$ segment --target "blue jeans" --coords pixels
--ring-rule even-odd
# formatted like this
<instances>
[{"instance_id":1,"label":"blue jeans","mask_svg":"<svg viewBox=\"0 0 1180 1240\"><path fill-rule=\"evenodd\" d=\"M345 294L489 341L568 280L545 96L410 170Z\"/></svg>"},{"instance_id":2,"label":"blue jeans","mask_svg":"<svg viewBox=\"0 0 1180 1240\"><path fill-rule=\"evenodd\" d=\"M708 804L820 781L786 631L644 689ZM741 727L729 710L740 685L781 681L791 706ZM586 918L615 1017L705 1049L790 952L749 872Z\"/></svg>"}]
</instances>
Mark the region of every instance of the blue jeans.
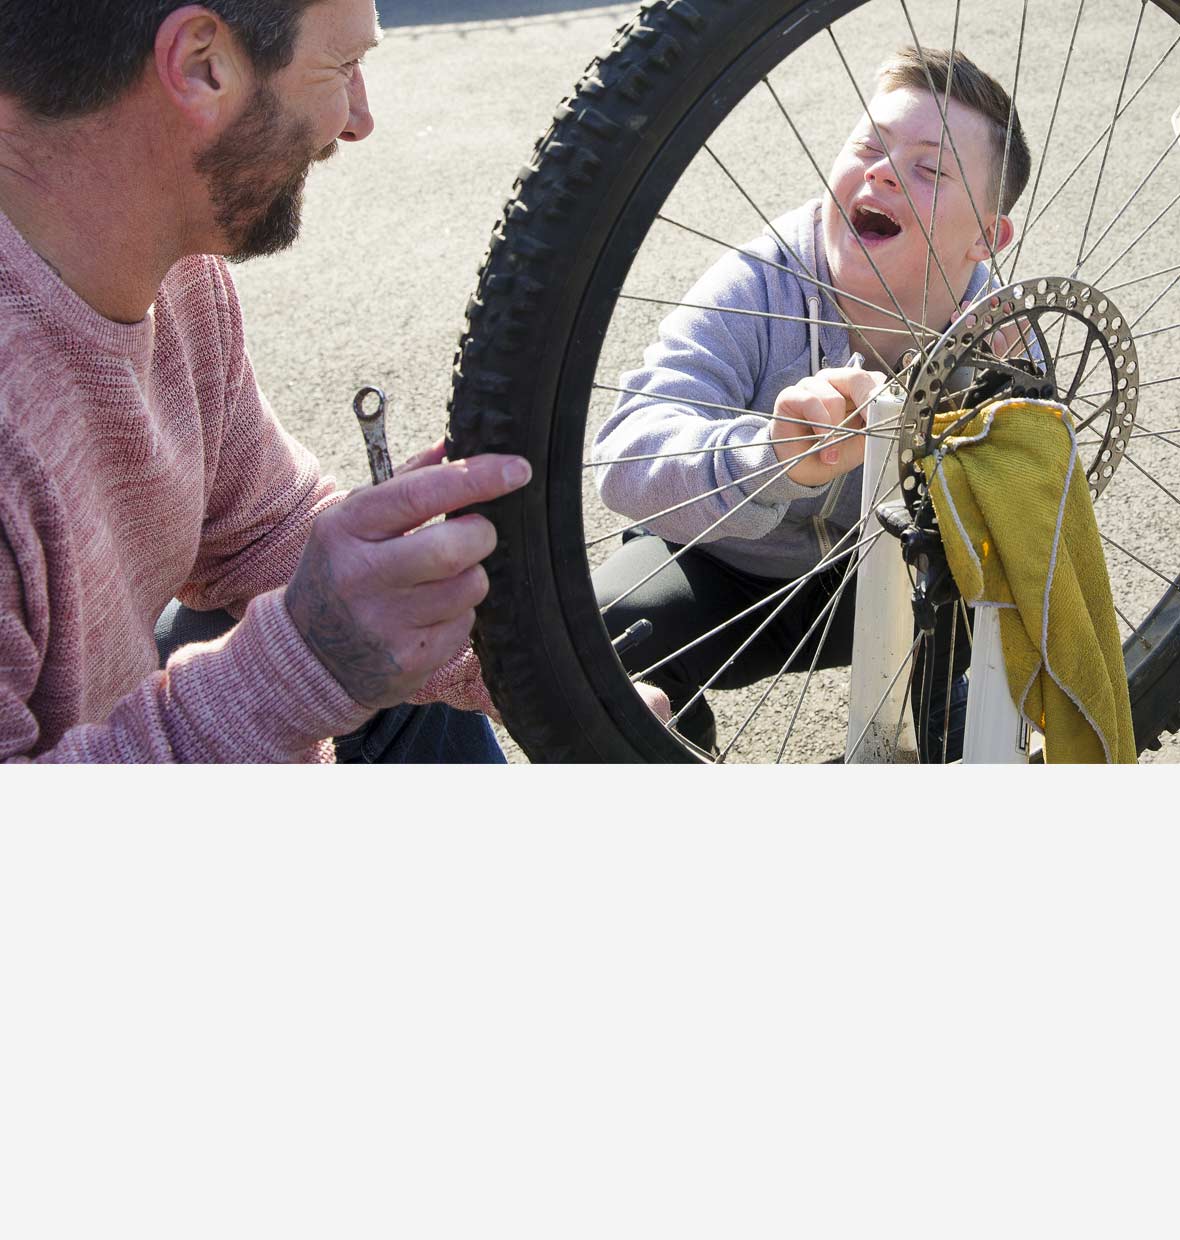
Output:
<instances>
[{"instance_id":1,"label":"blue jeans","mask_svg":"<svg viewBox=\"0 0 1180 1240\"><path fill-rule=\"evenodd\" d=\"M380 711L358 731L334 740L338 763L505 764L506 760L486 716L476 712L459 711L438 702L427 706L403 705ZM226 611L196 612L173 600L161 615L154 630L161 667L176 649L191 642L209 641L227 632L237 621Z\"/></svg>"}]
</instances>

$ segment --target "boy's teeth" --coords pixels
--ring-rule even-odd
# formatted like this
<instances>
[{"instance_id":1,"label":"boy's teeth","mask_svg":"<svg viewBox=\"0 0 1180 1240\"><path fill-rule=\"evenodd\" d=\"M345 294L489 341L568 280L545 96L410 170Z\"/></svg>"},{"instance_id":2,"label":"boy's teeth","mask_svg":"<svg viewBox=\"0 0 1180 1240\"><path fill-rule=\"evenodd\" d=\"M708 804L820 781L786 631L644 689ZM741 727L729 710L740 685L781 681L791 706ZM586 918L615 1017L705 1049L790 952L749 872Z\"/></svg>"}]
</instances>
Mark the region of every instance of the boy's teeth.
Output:
<instances>
[{"instance_id":1,"label":"boy's teeth","mask_svg":"<svg viewBox=\"0 0 1180 1240\"><path fill-rule=\"evenodd\" d=\"M858 234L885 237L892 237L897 235L901 230L898 223L885 213L872 208L861 206L855 209L852 218L853 225Z\"/></svg>"}]
</instances>

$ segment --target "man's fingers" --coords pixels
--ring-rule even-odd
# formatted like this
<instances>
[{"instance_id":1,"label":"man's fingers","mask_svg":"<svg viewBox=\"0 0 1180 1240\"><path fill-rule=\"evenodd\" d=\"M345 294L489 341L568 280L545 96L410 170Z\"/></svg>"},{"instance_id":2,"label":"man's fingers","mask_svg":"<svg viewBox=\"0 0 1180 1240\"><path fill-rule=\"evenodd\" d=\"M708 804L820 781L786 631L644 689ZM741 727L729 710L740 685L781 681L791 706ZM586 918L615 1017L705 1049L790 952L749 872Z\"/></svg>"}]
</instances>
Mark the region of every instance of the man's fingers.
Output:
<instances>
[{"instance_id":1,"label":"man's fingers","mask_svg":"<svg viewBox=\"0 0 1180 1240\"><path fill-rule=\"evenodd\" d=\"M377 549L377 574L389 587L394 588L450 579L466 571L490 555L497 543L495 527L483 516L468 514L454 520L430 525L387 543Z\"/></svg>"},{"instance_id":2,"label":"man's fingers","mask_svg":"<svg viewBox=\"0 0 1180 1240\"><path fill-rule=\"evenodd\" d=\"M406 620L418 627L428 627L461 619L474 611L487 595L489 584L487 574L482 565L478 564L444 581L433 581L421 584L404 595L403 612Z\"/></svg>"},{"instance_id":3,"label":"man's fingers","mask_svg":"<svg viewBox=\"0 0 1180 1240\"><path fill-rule=\"evenodd\" d=\"M531 468L523 457L487 453L465 460L428 465L400 475L377 486L354 491L337 510L349 533L358 538L377 540L390 538L414 529L435 517L475 504L494 500L526 484L531 476Z\"/></svg>"}]
</instances>

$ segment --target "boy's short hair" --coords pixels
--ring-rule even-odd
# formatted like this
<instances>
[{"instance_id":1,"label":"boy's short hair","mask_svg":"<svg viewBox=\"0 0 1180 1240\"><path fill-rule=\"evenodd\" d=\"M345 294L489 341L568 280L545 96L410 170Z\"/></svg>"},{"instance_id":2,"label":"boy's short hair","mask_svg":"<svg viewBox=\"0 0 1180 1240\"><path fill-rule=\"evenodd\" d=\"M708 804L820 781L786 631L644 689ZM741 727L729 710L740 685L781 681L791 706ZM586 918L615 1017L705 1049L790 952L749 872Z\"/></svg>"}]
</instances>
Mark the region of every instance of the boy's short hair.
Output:
<instances>
[{"instance_id":1,"label":"boy's short hair","mask_svg":"<svg viewBox=\"0 0 1180 1240\"><path fill-rule=\"evenodd\" d=\"M1001 172L1004 178L1001 214L1008 214L1026 186L1031 169L1031 158L1017 111L1005 89L958 50L954 53L952 69L950 53L945 49L907 46L880 66L877 72L877 89L883 91L907 87L937 92L940 103L946 96L949 76L951 98L988 120L994 153L990 193L992 204L1000 192ZM1003 164L1007 138L1007 165ZM953 158L949 151L944 158Z\"/></svg>"}]
</instances>

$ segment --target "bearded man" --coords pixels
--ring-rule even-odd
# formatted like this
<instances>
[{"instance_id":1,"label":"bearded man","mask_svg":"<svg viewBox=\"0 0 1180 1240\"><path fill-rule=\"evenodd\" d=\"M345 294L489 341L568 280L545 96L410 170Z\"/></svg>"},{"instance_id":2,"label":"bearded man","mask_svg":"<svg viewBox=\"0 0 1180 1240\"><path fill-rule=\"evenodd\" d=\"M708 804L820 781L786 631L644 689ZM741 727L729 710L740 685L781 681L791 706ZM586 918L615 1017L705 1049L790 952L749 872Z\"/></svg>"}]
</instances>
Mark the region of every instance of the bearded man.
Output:
<instances>
[{"instance_id":1,"label":"bearded man","mask_svg":"<svg viewBox=\"0 0 1180 1240\"><path fill-rule=\"evenodd\" d=\"M488 704L466 637L488 582L480 562L495 546L494 528L478 515L419 527L438 514L497 497L528 481L528 463L505 455L444 463L441 444L416 456L391 481L344 496L279 424L258 389L245 347L240 309L227 264L289 247L298 233L303 186L311 165L372 131L360 59L379 37L373 0L87 0L87 4L5 0L0 12L0 757L11 760L172 762L332 760L331 737L351 734L349 753L367 760L502 760L483 715L407 705L439 698L466 709ZM153 625L173 596L197 612L241 618L218 640L183 646L159 669Z\"/></svg>"}]
</instances>

